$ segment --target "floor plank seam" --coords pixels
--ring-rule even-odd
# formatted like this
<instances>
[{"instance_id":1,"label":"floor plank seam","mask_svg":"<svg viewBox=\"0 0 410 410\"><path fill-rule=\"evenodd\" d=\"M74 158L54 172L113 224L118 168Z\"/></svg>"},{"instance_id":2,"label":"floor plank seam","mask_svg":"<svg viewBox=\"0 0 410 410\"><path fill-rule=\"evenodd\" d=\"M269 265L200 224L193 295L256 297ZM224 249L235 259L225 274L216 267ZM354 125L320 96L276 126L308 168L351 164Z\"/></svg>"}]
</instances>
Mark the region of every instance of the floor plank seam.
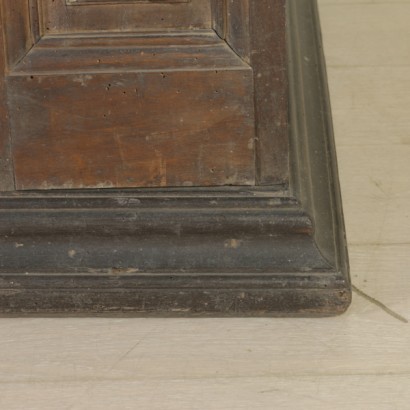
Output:
<instances>
[{"instance_id":1,"label":"floor plank seam","mask_svg":"<svg viewBox=\"0 0 410 410\"><path fill-rule=\"evenodd\" d=\"M398 320L403 323L407 324L410 322L405 317L394 311L378 300L364 292L356 286L352 284L352 288L355 293L376 306L392 317Z\"/></svg>"}]
</instances>

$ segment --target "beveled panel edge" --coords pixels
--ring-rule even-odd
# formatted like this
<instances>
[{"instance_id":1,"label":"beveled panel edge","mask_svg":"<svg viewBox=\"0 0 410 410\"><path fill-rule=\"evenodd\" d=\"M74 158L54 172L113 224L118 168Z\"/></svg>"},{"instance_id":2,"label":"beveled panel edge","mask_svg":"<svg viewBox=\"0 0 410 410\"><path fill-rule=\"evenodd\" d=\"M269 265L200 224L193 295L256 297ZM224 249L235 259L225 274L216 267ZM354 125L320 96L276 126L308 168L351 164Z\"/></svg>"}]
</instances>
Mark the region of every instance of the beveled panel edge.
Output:
<instances>
[{"instance_id":1,"label":"beveled panel edge","mask_svg":"<svg viewBox=\"0 0 410 410\"><path fill-rule=\"evenodd\" d=\"M347 288L351 293L350 284L349 265L345 227L334 136L325 60L323 50L317 0L288 0L288 35L290 98L290 127L292 183L291 190L301 203L302 207L312 218L315 228L315 242L324 256L345 279Z\"/></svg>"}]
</instances>

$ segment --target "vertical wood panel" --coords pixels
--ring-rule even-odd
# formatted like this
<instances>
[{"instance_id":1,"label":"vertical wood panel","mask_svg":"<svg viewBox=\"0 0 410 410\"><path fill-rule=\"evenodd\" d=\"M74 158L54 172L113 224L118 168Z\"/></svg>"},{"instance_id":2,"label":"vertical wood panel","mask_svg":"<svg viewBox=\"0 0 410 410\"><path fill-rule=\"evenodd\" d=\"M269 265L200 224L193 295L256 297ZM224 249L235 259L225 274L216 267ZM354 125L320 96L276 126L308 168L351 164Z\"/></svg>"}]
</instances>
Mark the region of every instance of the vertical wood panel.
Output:
<instances>
[{"instance_id":1,"label":"vertical wood panel","mask_svg":"<svg viewBox=\"0 0 410 410\"><path fill-rule=\"evenodd\" d=\"M225 27L226 35L226 40L230 45L246 62L251 63L251 46L253 42L251 37L250 4L249 0L242 0L238 1L226 1L226 15L225 19L226 29Z\"/></svg>"},{"instance_id":2,"label":"vertical wood panel","mask_svg":"<svg viewBox=\"0 0 410 410\"><path fill-rule=\"evenodd\" d=\"M11 1L3 0L2 5L2 24L4 28L4 40L6 44L6 53L7 65L11 67L24 57L27 52L35 43L33 36L30 18L30 0Z\"/></svg>"},{"instance_id":3,"label":"vertical wood panel","mask_svg":"<svg viewBox=\"0 0 410 410\"><path fill-rule=\"evenodd\" d=\"M286 0L249 0L250 5L251 57L251 63L254 70L256 105L257 135L258 139L257 150L258 161L257 166L258 177L260 185L275 184L289 184L289 147L288 124L288 98L286 38Z\"/></svg>"},{"instance_id":4,"label":"vertical wood panel","mask_svg":"<svg viewBox=\"0 0 410 410\"><path fill-rule=\"evenodd\" d=\"M36 17L37 5L37 0L20 0L15 2L4 0L0 2L0 20L1 24L0 35L0 136L0 191L7 191L14 190L14 184L13 167L11 153L11 147L10 130L7 103L6 77L9 70L22 59L31 48L39 40L38 25L38 21Z\"/></svg>"},{"instance_id":5,"label":"vertical wood panel","mask_svg":"<svg viewBox=\"0 0 410 410\"><path fill-rule=\"evenodd\" d=\"M225 39L232 48L242 59L250 64L254 71L255 91L255 104L257 127L257 167L258 183L262 185L279 184L287 185L289 181L289 162L287 78L286 61L286 0L214 0L213 7L213 27L221 37Z\"/></svg>"},{"instance_id":6,"label":"vertical wood panel","mask_svg":"<svg viewBox=\"0 0 410 410\"><path fill-rule=\"evenodd\" d=\"M7 61L8 59L6 55L7 52L6 39L5 35L9 21L5 18L10 14L5 12L5 5L3 1L0 4L0 83L0 191L8 191L14 189L14 182L11 158L10 134L8 120L8 113L6 101L6 92L5 77L7 69Z\"/></svg>"},{"instance_id":7,"label":"vertical wood panel","mask_svg":"<svg viewBox=\"0 0 410 410\"><path fill-rule=\"evenodd\" d=\"M226 35L225 29L226 23L225 18L226 14L226 10L227 4L225 0L211 0L212 20L212 24L213 28L216 32L221 38L225 39Z\"/></svg>"},{"instance_id":8,"label":"vertical wood panel","mask_svg":"<svg viewBox=\"0 0 410 410\"><path fill-rule=\"evenodd\" d=\"M39 14L39 5L38 0L29 0L30 25L31 32L31 36L33 43L35 43L39 41L41 37L40 29Z\"/></svg>"}]
</instances>

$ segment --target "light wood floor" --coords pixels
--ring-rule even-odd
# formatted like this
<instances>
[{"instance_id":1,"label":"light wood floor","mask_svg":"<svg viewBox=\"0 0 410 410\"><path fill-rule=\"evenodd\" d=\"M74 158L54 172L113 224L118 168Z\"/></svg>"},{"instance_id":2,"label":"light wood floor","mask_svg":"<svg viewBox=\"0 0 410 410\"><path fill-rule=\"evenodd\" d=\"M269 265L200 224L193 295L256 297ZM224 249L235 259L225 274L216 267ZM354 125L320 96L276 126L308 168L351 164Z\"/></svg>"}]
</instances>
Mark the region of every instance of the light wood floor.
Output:
<instances>
[{"instance_id":1,"label":"light wood floor","mask_svg":"<svg viewBox=\"0 0 410 410\"><path fill-rule=\"evenodd\" d=\"M142 319L0 319L0 410L97 409L191 410L326 409L410 410L410 307L410 0L320 0L321 12L329 75L354 285L357 289L351 309L343 317L324 319L151 320Z\"/></svg>"}]
</instances>

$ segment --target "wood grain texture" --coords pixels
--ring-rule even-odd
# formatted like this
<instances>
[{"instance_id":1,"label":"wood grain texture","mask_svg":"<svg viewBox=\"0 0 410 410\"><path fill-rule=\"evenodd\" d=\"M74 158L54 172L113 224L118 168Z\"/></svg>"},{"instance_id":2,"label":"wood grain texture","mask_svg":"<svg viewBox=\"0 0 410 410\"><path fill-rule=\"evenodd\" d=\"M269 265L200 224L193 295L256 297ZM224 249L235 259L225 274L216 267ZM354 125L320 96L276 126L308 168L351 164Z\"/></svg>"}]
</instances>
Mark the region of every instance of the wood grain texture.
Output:
<instances>
[{"instance_id":1,"label":"wood grain texture","mask_svg":"<svg viewBox=\"0 0 410 410\"><path fill-rule=\"evenodd\" d=\"M7 70L7 62L5 38L5 27L2 23L0 26L0 191L10 191L14 189L13 169L11 156L10 133L8 119L8 115L6 91L5 77ZM4 10L3 3L0 3L0 21L4 21L3 18Z\"/></svg>"},{"instance_id":2,"label":"wood grain texture","mask_svg":"<svg viewBox=\"0 0 410 410\"><path fill-rule=\"evenodd\" d=\"M384 410L407 409L410 398L410 356L409 351L410 327L388 316L376 306L355 295L352 307L343 317L316 320L308 319L181 319L177 320L104 318L1 319L0 326L2 336L1 363L1 406L9 410L55 410L63 405L74 410L122 410L126 408L194 410L209 410L254 409L360 410L365 409ZM362 244L350 246L353 279L356 285L410 319L408 267L410 263L409 230L399 229L400 246L396 242L396 227L404 227L409 220L405 212L409 208L388 207L386 216L392 222L388 237L381 235L382 245L368 245L378 238L383 222L383 206L375 207L382 194L372 182L383 176L382 187L391 187L391 196L404 201L410 199L403 169L405 154L400 156L400 148L406 148L408 114L405 105L408 64L402 51L409 33L407 2L400 0L374 0L370 2L346 0L320 0L326 53L335 62L329 67L330 81L338 147L345 146L339 160L350 241ZM348 40L365 29L367 63L358 65L357 57L364 56L360 42ZM389 60L380 52L381 26L389 37ZM382 161L400 165L379 169L378 161L392 144L396 145ZM346 126L352 119L360 128ZM404 21L401 29L397 30L397 21ZM361 170L361 175L355 179L355 170ZM351 23L348 34L345 26ZM377 151L373 144L381 145Z\"/></svg>"},{"instance_id":3,"label":"wood grain texture","mask_svg":"<svg viewBox=\"0 0 410 410\"><path fill-rule=\"evenodd\" d=\"M37 40L36 34L33 31L31 11L29 2L25 1L11 2L2 1L0 4L0 108L0 191L14 191L13 163L11 155L11 142L7 102L7 91L5 78L11 68L19 62L28 52Z\"/></svg>"},{"instance_id":4,"label":"wood grain texture","mask_svg":"<svg viewBox=\"0 0 410 410\"><path fill-rule=\"evenodd\" d=\"M215 31L222 39L226 39L226 26L227 20L226 22L227 16L227 3L223 0L211 0L212 27Z\"/></svg>"},{"instance_id":5,"label":"wood grain texture","mask_svg":"<svg viewBox=\"0 0 410 410\"><path fill-rule=\"evenodd\" d=\"M281 184L286 186L289 182L289 136L288 121L289 123L286 39L286 19L285 0L250 0L251 41L251 62L254 72L256 102L255 107L256 112L255 116L257 125L257 136L259 144L257 148L257 167L258 181L260 185Z\"/></svg>"},{"instance_id":6,"label":"wood grain texture","mask_svg":"<svg viewBox=\"0 0 410 410\"><path fill-rule=\"evenodd\" d=\"M256 148L257 160L257 180L260 185L280 184L287 186L289 179L289 150L288 117L289 113L287 93L288 89L287 74L286 39L286 15L285 0L243 0L239 1L215 0L213 4L214 15L213 24L215 29L242 58L250 64L254 72L255 94L255 108L257 140Z\"/></svg>"},{"instance_id":7,"label":"wood grain texture","mask_svg":"<svg viewBox=\"0 0 410 410\"><path fill-rule=\"evenodd\" d=\"M48 36L40 40L13 70L8 78L10 115L13 132L13 150L17 189L91 188L173 186L251 185L255 183L253 92L252 70L211 30L192 33L180 31L176 33L126 34L98 34L86 36Z\"/></svg>"},{"instance_id":8,"label":"wood grain texture","mask_svg":"<svg viewBox=\"0 0 410 410\"><path fill-rule=\"evenodd\" d=\"M129 35L119 34L83 36L48 36L41 40L12 71L11 75L25 74L30 75L36 73L40 75L55 73L65 74L70 73L79 74L101 72L127 72L157 70L183 70L198 71L206 69L218 70L235 69L250 71L250 67L245 64L229 47L210 30L206 30L193 34L185 31L174 34L165 33L139 34L135 33Z\"/></svg>"},{"instance_id":9,"label":"wood grain texture","mask_svg":"<svg viewBox=\"0 0 410 410\"><path fill-rule=\"evenodd\" d=\"M18 66L13 68L13 73L32 75L70 72L86 73L116 71L128 72L135 70L196 69L211 68L217 70L236 67L246 70L245 63L250 64L253 71L253 80L248 79L244 82L253 81L253 90L242 104L254 116L256 135L251 135L245 130L255 161L254 170L248 172L245 178L233 178L225 173L223 178L204 178L204 184L243 184L280 185L286 188L288 181L288 139L287 126L288 114L285 93L287 85L283 53L285 49L285 29L284 6L281 0L268 2L260 7L247 0L236 2L213 2L214 20L223 19L224 36L229 46L222 41L195 47L203 37L199 28L210 27L211 13L211 2L197 1L169 4L161 2L149 4L144 2L127 5L84 5L80 7L68 6L61 0L53 2L41 2L31 0L23 5L27 10L25 19L21 19L24 10L8 7L8 11L21 26L18 30L11 23L9 31L17 30L24 31L22 39L31 39L31 45L43 35L47 35L24 57L17 60ZM185 39L186 43L165 41L162 48L158 40L152 41L155 36L148 35L139 43L127 40L124 35L127 31L168 29L170 21L179 32L173 36ZM146 176L140 178L140 182L146 180L150 187L153 179L165 179L158 176L158 166L153 166L155 171L144 171ZM104 187L117 186L109 179L105 179L83 187L98 186ZM133 19L134 14L144 22L140 27L134 18L132 27L128 25L127 18ZM21 104L13 107L13 116L21 115ZM61 187L70 187L71 176L67 178ZM201 176L197 182L183 179L185 183L201 184ZM192 34L192 39L182 31L185 26ZM250 98L254 99L254 108L248 104ZM237 57L229 48L230 46L243 60ZM191 22L188 27L181 18ZM38 183L32 183L31 187L39 187ZM85 38L84 32L93 33ZM202 23L197 23L196 18L201 18ZM122 181L119 186L129 186ZM72 186L84 186L80 182ZM170 182L179 185L180 181ZM58 187L52 184L43 186ZM111 179L118 179L114 174ZM31 106L25 104L26 110Z\"/></svg>"},{"instance_id":10,"label":"wood grain texture","mask_svg":"<svg viewBox=\"0 0 410 410\"><path fill-rule=\"evenodd\" d=\"M246 61L250 64L252 64L252 50L252 45L256 40L252 38L252 26L256 23L252 20L251 11L251 4L249 0L241 0L234 2L226 1L224 6L226 15L223 17L225 26L224 31L224 35L226 40L237 53ZM263 27L266 31L271 30L271 28L267 25ZM265 24L262 20L257 24ZM263 8L266 13L266 6L265 6Z\"/></svg>"},{"instance_id":11,"label":"wood grain texture","mask_svg":"<svg viewBox=\"0 0 410 410\"><path fill-rule=\"evenodd\" d=\"M128 2L128 4L94 5L84 5L80 7L67 6L65 0L56 0L54 1L44 1L40 2L42 28L43 34L107 31L134 31L176 29L209 29L211 25L211 9L209 0L193 0L188 3L175 2L168 4L161 2L156 4L144 2L136 3Z\"/></svg>"},{"instance_id":12,"label":"wood grain texture","mask_svg":"<svg viewBox=\"0 0 410 410\"><path fill-rule=\"evenodd\" d=\"M21 60L35 43L35 39L32 32L32 28L30 16L30 3L26 0L11 3L4 1L1 2L2 16L2 23L4 34L4 42L2 47L5 48L7 65L8 67L12 67Z\"/></svg>"},{"instance_id":13,"label":"wood grain texture","mask_svg":"<svg viewBox=\"0 0 410 410\"><path fill-rule=\"evenodd\" d=\"M250 185L254 184L254 124L252 112L252 74L246 70L215 71L140 72L125 74L53 75L43 76L13 77L9 79L11 116L16 183L17 189L39 189L104 187Z\"/></svg>"},{"instance_id":14,"label":"wood grain texture","mask_svg":"<svg viewBox=\"0 0 410 410\"><path fill-rule=\"evenodd\" d=\"M312 30L315 8L310 0L291 1L290 52L294 60L289 70L299 81L292 82L291 97L292 140L301 145L294 162L319 164L294 176L311 181L294 198L280 190L255 188L228 190L231 194L220 204L221 193L206 188L152 191L149 203L142 190L130 191L120 199L99 191L81 193L71 192L49 194L21 193L4 197L0 204L4 239L1 247L0 308L3 312L80 313L124 313L167 316L194 315L230 316L335 315L344 312L350 304L351 296L342 215L334 162L333 136L330 125L329 109L317 23ZM207 105L221 97L224 109L238 109L250 94L252 80L247 88L241 72L242 87L234 82L233 74L242 70L218 71L149 71L122 73L101 73L73 81L74 74L14 75L9 78L10 85L15 82L13 107L18 108L35 101L38 110L29 123L34 128L45 123L41 112L48 114L48 123L57 128L49 134L35 131L24 140L17 140L28 127L23 125L15 139L16 157L24 153L18 164L24 165L41 154L46 164L58 157L52 168L56 170L69 154L87 152L87 145L106 137L119 136L118 146L128 143L129 118L136 114L140 126L135 130L160 124L165 115L158 102L160 96L165 102L164 107L195 109L195 103ZM78 96L81 87L91 89L91 93L80 94L85 107L100 107L98 101L113 97L113 113L119 117L135 106L124 102L124 84L143 78L137 88L143 91L143 118L133 111L105 134L96 119L87 117L74 101L67 105L67 96ZM77 152L69 146L72 137L73 119L91 122L78 130L97 130L95 134L76 133L74 147L84 144ZM32 171L48 165L37 164L20 171L17 177L29 182L33 180ZM156 148L167 147L167 156L176 151L168 144L182 137L170 138L166 127L166 137ZM222 117L216 124L222 124L222 135L212 141L219 145L226 134L227 119ZM121 160L130 154L137 157L136 144L125 145ZM188 82L190 93L183 102L175 96ZM71 158L75 172L84 165L84 158ZM141 145L156 143L158 135L151 135ZM111 206L102 206L101 195L113 201ZM210 81L195 81L204 73L212 76ZM209 94L219 84L224 87L211 98ZM45 135L45 140L29 145L38 135ZM305 115L307 105L315 108L308 119ZM207 117L203 122L206 132L212 122ZM306 39L302 46L294 39L302 36ZM196 118L189 128L191 132L199 124ZM178 167L183 170L189 163L186 158ZM106 154L114 151L104 146L100 153ZM91 173L87 168L80 177L84 179ZM317 63L309 65L304 63L306 57ZM61 123L70 131L65 138ZM168 126L175 118L170 116L164 122ZM245 65L250 81L253 72ZM32 154L40 146L45 152ZM205 157L215 161L211 152ZM53 142L52 135L59 135L58 140ZM90 206L84 210L84 198ZM252 143L246 150L252 152ZM199 144L205 143L202 135Z\"/></svg>"}]
</instances>

